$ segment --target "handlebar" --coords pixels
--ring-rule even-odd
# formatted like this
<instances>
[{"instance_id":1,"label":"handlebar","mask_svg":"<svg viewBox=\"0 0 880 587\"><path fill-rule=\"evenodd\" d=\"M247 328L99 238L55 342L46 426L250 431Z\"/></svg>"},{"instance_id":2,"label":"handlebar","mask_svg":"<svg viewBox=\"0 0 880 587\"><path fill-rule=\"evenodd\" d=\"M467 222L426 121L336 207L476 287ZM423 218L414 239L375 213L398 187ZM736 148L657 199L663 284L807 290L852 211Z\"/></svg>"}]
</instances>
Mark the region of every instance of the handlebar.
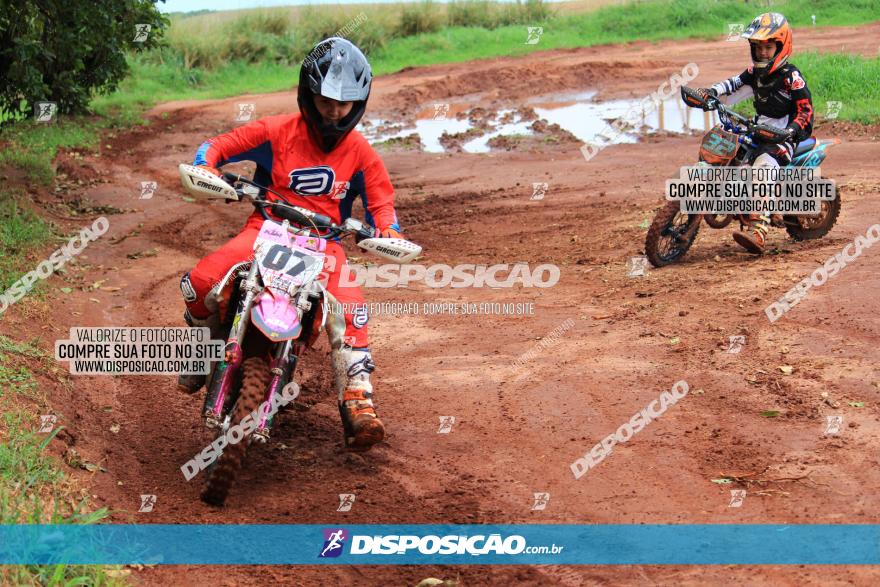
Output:
<instances>
[{"instance_id":1,"label":"handlebar","mask_svg":"<svg viewBox=\"0 0 880 587\"><path fill-rule=\"evenodd\" d=\"M239 181L242 176L228 172L222 172L221 177L222 179L231 185Z\"/></svg>"},{"instance_id":2,"label":"handlebar","mask_svg":"<svg viewBox=\"0 0 880 587\"><path fill-rule=\"evenodd\" d=\"M756 137L765 142L777 143L782 142L790 138L789 133L784 130L764 124L759 124L737 113L723 104L717 97L711 96L705 100L696 90L682 85L681 92L683 101L690 107L698 107L707 111L717 111L719 119L726 130L739 135L750 135L749 139Z\"/></svg>"},{"instance_id":3,"label":"handlebar","mask_svg":"<svg viewBox=\"0 0 880 587\"><path fill-rule=\"evenodd\" d=\"M312 211L289 203L283 195L267 187L258 184L244 176L223 171L221 178L234 187L240 199L250 199L255 208L259 210L264 219L271 220L265 209L270 207L272 214L280 218L288 220L308 230L311 236L327 239L335 238L345 234L353 234L358 241L365 238L371 238L377 236L377 230L355 219L349 218L341 226L334 223L330 217ZM268 201L262 193L254 194L243 190L240 184L250 185L261 190L267 191L279 197L281 201Z\"/></svg>"}]
</instances>

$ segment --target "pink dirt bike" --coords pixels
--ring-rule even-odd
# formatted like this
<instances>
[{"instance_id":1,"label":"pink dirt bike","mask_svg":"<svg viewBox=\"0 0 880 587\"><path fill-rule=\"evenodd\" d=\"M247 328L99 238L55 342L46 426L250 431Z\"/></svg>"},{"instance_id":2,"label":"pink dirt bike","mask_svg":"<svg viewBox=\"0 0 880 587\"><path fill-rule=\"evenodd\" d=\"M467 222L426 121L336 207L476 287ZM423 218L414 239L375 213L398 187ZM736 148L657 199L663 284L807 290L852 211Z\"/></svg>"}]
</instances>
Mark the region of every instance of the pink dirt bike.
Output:
<instances>
[{"instance_id":1,"label":"pink dirt bike","mask_svg":"<svg viewBox=\"0 0 880 587\"><path fill-rule=\"evenodd\" d=\"M404 239L378 237L375 229L351 217L338 226L328 217L288 203L283 196L242 176L226 173L220 177L197 167L181 164L179 170L183 186L195 196L231 200L249 200L262 214L264 221L255 243L253 258L233 266L207 296L205 304L220 317L223 330L228 331L224 360L214 364L206 383L207 392L202 413L207 428L219 431L218 440L252 414L260 413L256 427L251 417L249 433L238 443L224 442L225 448L207 468L207 478L201 497L205 502L222 506L241 467L249 444L254 441L266 443L274 419L267 406L282 404L281 393L292 380L298 358L316 339L321 330L326 327L332 351L344 349L345 322L336 300L322 285L322 272L325 279L325 252L327 239L354 235L359 247L397 263L408 263L421 253L421 247ZM337 390L345 384L345 370L334 366ZM263 195L268 191L282 200L270 202ZM274 221L266 212L267 207L281 222Z\"/></svg>"}]
</instances>

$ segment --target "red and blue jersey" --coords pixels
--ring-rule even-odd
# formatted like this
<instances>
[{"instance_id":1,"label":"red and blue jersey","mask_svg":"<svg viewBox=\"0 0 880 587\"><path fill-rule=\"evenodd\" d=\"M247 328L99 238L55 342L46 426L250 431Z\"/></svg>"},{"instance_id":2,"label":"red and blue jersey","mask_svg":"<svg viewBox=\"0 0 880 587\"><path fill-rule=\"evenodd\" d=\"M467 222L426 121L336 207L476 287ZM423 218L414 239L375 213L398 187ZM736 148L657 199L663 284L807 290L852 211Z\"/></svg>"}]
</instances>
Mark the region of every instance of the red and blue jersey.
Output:
<instances>
[{"instance_id":1,"label":"red and blue jersey","mask_svg":"<svg viewBox=\"0 0 880 587\"><path fill-rule=\"evenodd\" d=\"M381 159L361 134L354 129L329 153L322 152L310 139L306 125L300 113L262 118L210 139L201 145L197 152L194 164L218 167L228 163L248 160L258 164L253 181L270 187L284 196L290 203L328 216L337 224L351 215L354 201L359 195L366 211L366 221L382 230L389 227L399 230L394 204L394 193L388 173ZM270 193L269 199L278 199Z\"/></svg>"}]
</instances>

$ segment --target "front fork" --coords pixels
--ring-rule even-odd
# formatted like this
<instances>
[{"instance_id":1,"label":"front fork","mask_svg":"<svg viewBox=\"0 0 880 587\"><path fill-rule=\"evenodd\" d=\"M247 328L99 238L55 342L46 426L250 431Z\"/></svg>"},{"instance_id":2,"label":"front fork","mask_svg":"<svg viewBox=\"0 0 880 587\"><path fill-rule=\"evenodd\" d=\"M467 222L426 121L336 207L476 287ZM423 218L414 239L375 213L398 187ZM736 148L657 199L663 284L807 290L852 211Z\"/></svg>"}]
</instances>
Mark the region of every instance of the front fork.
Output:
<instances>
[{"instance_id":1,"label":"front fork","mask_svg":"<svg viewBox=\"0 0 880 587\"><path fill-rule=\"evenodd\" d=\"M261 415L259 425L253 437L260 442L266 442L274 419L274 415L271 410L273 397L284 397L283 388L292 380L299 357L310 343L315 326L315 316L318 308L317 304L322 300L321 294L316 295L313 290L302 290L297 293L298 300L305 299L306 303L297 302L297 306L305 310L301 316L303 329L299 336L296 340L289 340L276 344L270 367L272 378L265 395L264 400L265 409Z\"/></svg>"},{"instance_id":2,"label":"front fork","mask_svg":"<svg viewBox=\"0 0 880 587\"><path fill-rule=\"evenodd\" d=\"M257 267L255 263L239 286L244 293L240 300L227 341L225 358L217 365L210 384L203 408L206 428L221 428L224 417L224 406L233 389L243 360L242 341L249 325L251 309L258 293L261 289L256 281ZM260 415L259 427L253 433L253 439L264 443L268 438L274 416L271 412L272 399L276 394L280 395L283 388L291 379L304 345L292 340L288 340L275 345L275 351L270 363L271 380L264 397L264 409Z\"/></svg>"},{"instance_id":3,"label":"front fork","mask_svg":"<svg viewBox=\"0 0 880 587\"><path fill-rule=\"evenodd\" d=\"M243 360L243 355L241 343L250 321L250 311L260 287L256 280L258 269L257 264L253 263L247 274L245 280L241 282L239 287L245 294L240 297L237 309L227 341L224 360L219 363L215 369L206 396L203 408L206 428L222 428L223 414L223 406L233 387Z\"/></svg>"},{"instance_id":4,"label":"front fork","mask_svg":"<svg viewBox=\"0 0 880 587\"><path fill-rule=\"evenodd\" d=\"M283 397L282 390L292 378L302 346L291 340L287 340L282 343L277 344L270 366L272 378L266 392L263 404L264 408L260 415L259 425L253 434L254 440L264 443L268 440L270 431L274 418L271 408L275 396Z\"/></svg>"}]
</instances>

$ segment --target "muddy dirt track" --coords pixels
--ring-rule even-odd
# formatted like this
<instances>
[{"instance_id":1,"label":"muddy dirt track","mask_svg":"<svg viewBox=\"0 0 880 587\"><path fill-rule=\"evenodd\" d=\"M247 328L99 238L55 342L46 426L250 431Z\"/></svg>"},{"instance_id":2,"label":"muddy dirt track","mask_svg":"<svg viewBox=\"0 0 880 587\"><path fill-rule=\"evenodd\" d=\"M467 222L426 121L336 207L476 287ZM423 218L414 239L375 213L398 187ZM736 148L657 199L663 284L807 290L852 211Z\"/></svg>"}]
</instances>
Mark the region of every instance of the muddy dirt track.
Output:
<instances>
[{"instance_id":1,"label":"muddy dirt track","mask_svg":"<svg viewBox=\"0 0 880 587\"><path fill-rule=\"evenodd\" d=\"M571 141L481 154L430 154L402 150L383 153L397 191L397 209L407 236L425 247L423 264L557 263L562 279L550 289L368 289L369 302L534 303L534 316L465 315L376 315L370 320L378 405L390 436L366 457L343 453L324 340L306 355L299 377L305 388L297 408L284 414L270 444L251 451L246 469L223 511L198 501L199 481L185 482L178 468L208 442L197 415L202 400L177 393L172 377L76 377L72 388L51 393L70 431L52 443L57 453L73 447L84 459L106 467L106 473L77 473L118 522L174 523L880 523L880 404L878 250L870 249L777 322L770 325L763 309L880 218L877 130L824 124L815 135L842 138L822 168L842 186L843 212L834 230L823 240L795 244L778 228L769 235L773 254L752 258L732 243L730 230L702 232L682 264L628 278L625 262L643 251L646 222L660 203L665 179L696 158L698 136L665 135L606 149L587 163ZM53 341L71 326L182 325L179 276L239 230L250 210L247 206L184 202L176 171L205 138L232 128L236 102L256 102L259 116L294 110L296 95L287 92L200 103L166 104L154 110L152 125L111 138L84 161L108 180L78 193L95 203L131 210L110 217L111 231L86 251L80 283L122 288L75 293L57 300L45 337ZM446 99L488 109L515 107L523 98L560 90L600 90L600 97L643 97L691 60L702 72L694 84L707 84L742 70L747 50L723 39L552 51L525 57L410 70L376 79L370 114L400 120ZM134 572L147 585L413 585L428 576L459 580L460 585L718 584L728 580L754 585L877 585L880 570L854 567L269 567L159 567ZM692 393L585 476L575 480L568 465L678 380L687 380ZM880 23L853 29L795 31L797 48L876 54ZM569 319L575 322L558 340L514 373L512 362ZM21 332L28 320L17 307L3 318L3 333ZM828 415L841 415L845 424L837 437L824 434ZM158 181L155 198L139 201L139 181ZM153 513L137 513L141 493L158 495ZM337 513L338 493L357 494L351 512ZM534 491L551 494L545 511L531 511ZM456 417L452 433L437 434L439 415ZM730 335L747 337L739 355L726 352ZM731 488L748 491L741 508L729 508ZM549 183L544 200L531 200L533 181ZM71 158L64 159L69 175L90 174ZM742 480L725 486L711 481L725 475ZM45 203L76 194L41 195Z\"/></svg>"}]
</instances>

